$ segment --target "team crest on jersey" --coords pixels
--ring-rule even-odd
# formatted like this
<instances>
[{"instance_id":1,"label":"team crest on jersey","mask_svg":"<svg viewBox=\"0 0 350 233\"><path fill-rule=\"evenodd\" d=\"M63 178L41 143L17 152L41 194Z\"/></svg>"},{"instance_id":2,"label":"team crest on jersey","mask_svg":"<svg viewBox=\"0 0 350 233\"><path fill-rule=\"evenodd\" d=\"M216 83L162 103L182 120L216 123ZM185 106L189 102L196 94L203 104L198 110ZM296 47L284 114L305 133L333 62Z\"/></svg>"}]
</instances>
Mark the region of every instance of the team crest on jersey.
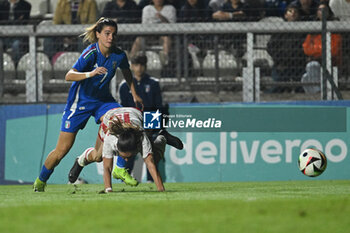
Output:
<instances>
[{"instance_id":1,"label":"team crest on jersey","mask_svg":"<svg viewBox=\"0 0 350 233\"><path fill-rule=\"evenodd\" d=\"M71 122L67 120L66 122L65 120L65 128L68 129L70 128L71 124Z\"/></svg>"},{"instance_id":2,"label":"team crest on jersey","mask_svg":"<svg viewBox=\"0 0 350 233\"><path fill-rule=\"evenodd\" d=\"M151 111L149 112L145 111L143 115L144 117L144 129L160 129L161 127L161 114L158 109L157 111Z\"/></svg>"},{"instance_id":3,"label":"team crest on jersey","mask_svg":"<svg viewBox=\"0 0 350 233\"><path fill-rule=\"evenodd\" d=\"M145 86L145 92L148 93L150 92L150 85L148 84L146 85Z\"/></svg>"},{"instance_id":4,"label":"team crest on jersey","mask_svg":"<svg viewBox=\"0 0 350 233\"><path fill-rule=\"evenodd\" d=\"M117 62L115 61L113 61L113 69L116 69L117 65Z\"/></svg>"}]
</instances>

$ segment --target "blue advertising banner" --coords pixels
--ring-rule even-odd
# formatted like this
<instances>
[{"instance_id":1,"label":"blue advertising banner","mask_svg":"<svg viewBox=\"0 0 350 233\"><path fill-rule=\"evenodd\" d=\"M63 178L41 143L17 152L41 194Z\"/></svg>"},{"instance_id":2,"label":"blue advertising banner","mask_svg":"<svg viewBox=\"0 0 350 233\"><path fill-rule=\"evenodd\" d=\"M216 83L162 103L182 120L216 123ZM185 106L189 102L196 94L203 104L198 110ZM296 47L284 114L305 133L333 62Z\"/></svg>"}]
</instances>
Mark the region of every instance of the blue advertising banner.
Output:
<instances>
[{"instance_id":1,"label":"blue advertising banner","mask_svg":"<svg viewBox=\"0 0 350 233\"><path fill-rule=\"evenodd\" d=\"M256 105L249 104L201 105L172 105L168 115L159 117L159 121L171 132L182 139L185 146L184 150L180 151L168 146L165 153L164 171L166 182L208 182L231 181L262 181L285 180L320 179L350 179L348 168L350 161L348 150L350 143L348 134L349 130L349 120L350 102L346 101L338 102L311 102L300 106L295 103L265 104ZM64 105L24 105L19 106L0 106L0 180L0 184L23 183L32 183L38 175L43 162L50 151L55 147L59 132ZM56 168L48 183L67 183L68 172L77 156L81 154L86 148L94 146L97 134L98 128L94 120L90 119L85 129L79 132L74 145L72 149ZM297 162L300 152L309 147L317 148L326 154L328 161L328 167L322 175L316 178L310 178L303 175L297 167ZM83 169L81 177L89 183L102 183L102 164L92 164ZM147 123L150 127L153 120L158 120L155 116L147 115ZM145 172L145 168L141 165L136 169L141 169L139 180ZM157 123L151 127L158 127ZM140 163L141 159L136 160Z\"/></svg>"}]
</instances>

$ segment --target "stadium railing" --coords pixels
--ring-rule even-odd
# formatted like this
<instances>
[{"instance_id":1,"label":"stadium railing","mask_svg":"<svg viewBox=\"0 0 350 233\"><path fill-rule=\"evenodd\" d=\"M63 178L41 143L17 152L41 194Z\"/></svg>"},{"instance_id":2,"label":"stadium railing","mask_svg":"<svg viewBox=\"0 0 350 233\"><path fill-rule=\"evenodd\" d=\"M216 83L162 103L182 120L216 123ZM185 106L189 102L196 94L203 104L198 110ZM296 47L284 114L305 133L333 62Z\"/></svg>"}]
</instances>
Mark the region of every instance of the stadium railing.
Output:
<instances>
[{"instance_id":1,"label":"stadium railing","mask_svg":"<svg viewBox=\"0 0 350 233\"><path fill-rule=\"evenodd\" d=\"M274 62L266 51L266 46L271 35L275 33L291 34L296 33L322 33L322 22L275 22L266 21L260 22L209 23L146 24L120 24L118 31L118 46L129 51L136 37L145 37L148 44L141 49L157 53L162 49L155 38L166 35L172 39L172 50L169 64L163 65L160 73L158 64L149 67L152 75L159 76L164 91L193 91L204 90L216 93L222 90L241 93L241 101L249 102L254 101L260 101L268 87L281 86L294 87L301 86L321 86L323 81L304 82L296 81L276 82L271 79L271 68ZM0 96L4 104L4 95L13 95L24 94L24 100L18 97L18 101L33 102L47 101L46 94L56 92L66 92L70 84L65 82L61 73L55 71L44 73L36 66L38 53L45 52L43 46L45 38L55 39L61 37L69 37L74 38L83 33L87 25L40 25L34 26L0 26L0 39L12 37L21 37L28 38L29 50L28 68L25 72L25 79L18 81L19 72L16 71L16 77L6 74L6 64L0 64ZM343 88L347 88L349 73L347 69L340 70L332 67L332 58L329 48L325 58L328 71ZM331 46L330 33L338 33L346 35L350 32L350 22L338 21L329 21L326 28L327 38L327 49ZM320 87L321 93L300 93L303 99L322 99L323 93ZM117 85L122 79L117 72L117 79L112 84L112 92L116 95ZM330 87L327 91L327 99L334 99L335 97ZM348 67L349 59L343 58L343 67ZM66 42L52 42L61 47ZM48 56L52 63L50 66L54 67L54 60L52 56ZM64 48L56 52L72 51ZM290 57L291 65L293 62L293 53ZM80 44L82 43L78 40L73 43ZM159 63L158 58L153 58L155 61ZM1 55L6 52L0 50ZM349 50L342 53L349 54ZM82 52L78 50L72 49L76 52Z\"/></svg>"}]
</instances>

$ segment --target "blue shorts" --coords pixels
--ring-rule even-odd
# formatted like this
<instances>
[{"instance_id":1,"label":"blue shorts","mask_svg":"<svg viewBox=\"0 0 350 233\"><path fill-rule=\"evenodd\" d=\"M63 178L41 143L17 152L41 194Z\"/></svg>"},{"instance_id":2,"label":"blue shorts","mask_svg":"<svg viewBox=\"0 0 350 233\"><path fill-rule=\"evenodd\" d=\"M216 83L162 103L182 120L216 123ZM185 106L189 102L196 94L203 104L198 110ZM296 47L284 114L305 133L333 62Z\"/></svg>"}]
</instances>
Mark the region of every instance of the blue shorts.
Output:
<instances>
[{"instance_id":1,"label":"blue shorts","mask_svg":"<svg viewBox=\"0 0 350 233\"><path fill-rule=\"evenodd\" d=\"M100 118L109 110L115 108L121 107L120 103L114 102L98 102L96 103L92 103L86 104L82 107L77 106L75 109L66 107L66 109L62 116L61 131L74 133L81 129L85 127L90 117L94 116L96 124L100 124Z\"/></svg>"}]
</instances>

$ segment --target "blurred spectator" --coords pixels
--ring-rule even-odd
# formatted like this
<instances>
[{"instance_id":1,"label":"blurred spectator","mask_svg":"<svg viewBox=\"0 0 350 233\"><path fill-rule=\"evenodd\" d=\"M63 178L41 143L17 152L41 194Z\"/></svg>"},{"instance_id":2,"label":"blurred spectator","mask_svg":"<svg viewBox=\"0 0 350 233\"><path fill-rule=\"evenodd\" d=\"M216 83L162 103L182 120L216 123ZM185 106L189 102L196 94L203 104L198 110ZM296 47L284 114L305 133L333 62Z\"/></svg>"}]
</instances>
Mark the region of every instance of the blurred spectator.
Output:
<instances>
[{"instance_id":1,"label":"blurred spectator","mask_svg":"<svg viewBox=\"0 0 350 233\"><path fill-rule=\"evenodd\" d=\"M179 21L184 23L189 22L204 22L211 21L211 17L212 13L211 8L209 8L207 4L207 0L187 0L183 7L181 9L179 15ZM187 35L188 44L185 45L188 49L185 56L189 57L188 61L189 61L188 67L193 67L193 62L189 53L194 53L197 57L201 64L207 53L208 45L209 44L205 43L208 39L212 40L212 35L207 35L194 34L190 35ZM193 69L189 69L189 76L196 75ZM181 59L181 66L184 65L184 59ZM183 51L183 49L180 50Z\"/></svg>"},{"instance_id":2,"label":"blurred spectator","mask_svg":"<svg viewBox=\"0 0 350 233\"><path fill-rule=\"evenodd\" d=\"M239 0L227 0L227 2L223 4L222 8L212 14L213 19L221 21L242 21L246 20L246 14L245 9L246 11L245 5Z\"/></svg>"},{"instance_id":3,"label":"blurred spectator","mask_svg":"<svg viewBox=\"0 0 350 233\"><path fill-rule=\"evenodd\" d=\"M272 79L277 82L282 81L300 81L302 75L303 75L306 62L306 57L303 51L302 45L305 35L296 33L278 33L272 35L267 45L267 51L271 56L274 62L271 75ZM299 8L292 4L289 4L286 8L284 16L284 20L288 22L294 22L300 20ZM280 87L274 87L267 91L270 92L282 92L286 90L286 88Z\"/></svg>"},{"instance_id":4,"label":"blurred spectator","mask_svg":"<svg viewBox=\"0 0 350 233\"><path fill-rule=\"evenodd\" d=\"M141 21L141 10L133 0L112 0L106 4L102 13L102 17L105 17L114 19L119 23L140 23Z\"/></svg>"},{"instance_id":5,"label":"blurred spectator","mask_svg":"<svg viewBox=\"0 0 350 233\"><path fill-rule=\"evenodd\" d=\"M144 107L144 111L157 111L158 108L163 114L162 107L162 98L160 86L158 80L148 74L147 73L147 59L146 55L140 53L135 56L131 59L131 69L133 72L134 77L133 80L136 92L140 96L143 101ZM120 104L125 107L135 107L135 104L133 100L129 87L125 81L120 84L119 91ZM133 169L134 165L135 156L127 160L126 167L130 170L127 172L131 173ZM154 140L158 134L158 130L146 130L146 132L152 142ZM149 172L147 171L147 181L153 181L153 180ZM157 167L159 160L154 162Z\"/></svg>"},{"instance_id":6,"label":"blurred spectator","mask_svg":"<svg viewBox=\"0 0 350 233\"><path fill-rule=\"evenodd\" d=\"M97 6L95 0L59 0L55 9L53 21L54 24L92 24L96 22L97 16Z\"/></svg>"},{"instance_id":7,"label":"blurred spectator","mask_svg":"<svg viewBox=\"0 0 350 233\"><path fill-rule=\"evenodd\" d=\"M93 24L96 22L97 14L97 6L95 0L59 0L56 6L53 19L53 24ZM51 59L56 53L64 51L81 51L84 49L84 45L81 40L75 37L59 37L55 38L49 37L51 38L45 38L44 43L44 51Z\"/></svg>"},{"instance_id":8,"label":"blurred spectator","mask_svg":"<svg viewBox=\"0 0 350 233\"><path fill-rule=\"evenodd\" d=\"M303 44L304 51L308 58L308 63L306 67L306 72L303 76L303 81L320 81L320 65L322 58L322 34L308 34ZM333 33L331 35L331 49L332 65L341 66L342 60L342 35ZM327 18L327 20L332 20L333 18L332 12L330 11L329 7L326 3L322 3L318 5L317 16L317 20L322 20L323 16ZM322 15L322 10L325 9L324 14L326 15ZM303 88L307 91L309 89Z\"/></svg>"},{"instance_id":9,"label":"blurred spectator","mask_svg":"<svg viewBox=\"0 0 350 233\"><path fill-rule=\"evenodd\" d=\"M247 20L252 21L257 21L264 17L265 17L265 11L264 4L264 0L244 0L245 10Z\"/></svg>"},{"instance_id":10,"label":"blurred spectator","mask_svg":"<svg viewBox=\"0 0 350 233\"><path fill-rule=\"evenodd\" d=\"M208 5L212 10L213 11L215 12L221 10L226 1L227 0L210 0L208 3Z\"/></svg>"},{"instance_id":11,"label":"blurred spectator","mask_svg":"<svg viewBox=\"0 0 350 233\"><path fill-rule=\"evenodd\" d=\"M186 1L187 0L167 0L167 4L173 5L177 11L179 11ZM142 0L140 1L138 6L142 9L146 6L152 3L152 0Z\"/></svg>"},{"instance_id":12,"label":"blurred spectator","mask_svg":"<svg viewBox=\"0 0 350 233\"><path fill-rule=\"evenodd\" d=\"M187 1L185 0L168 0L168 4L170 4L174 6L177 11L179 11L185 3Z\"/></svg>"},{"instance_id":13,"label":"blurred spectator","mask_svg":"<svg viewBox=\"0 0 350 233\"><path fill-rule=\"evenodd\" d=\"M140 0L138 4L139 8L142 9L146 6L150 4L151 2L151 0Z\"/></svg>"},{"instance_id":14,"label":"blurred spectator","mask_svg":"<svg viewBox=\"0 0 350 233\"><path fill-rule=\"evenodd\" d=\"M350 20L350 0L329 0L329 5L335 16L341 20L341 21ZM350 32L346 32L342 34L343 36L342 46L343 50L343 61L344 63L342 67L343 71L341 72L345 74L350 74Z\"/></svg>"},{"instance_id":15,"label":"blurred spectator","mask_svg":"<svg viewBox=\"0 0 350 233\"><path fill-rule=\"evenodd\" d=\"M245 10L246 8L242 1L238 0L227 0L227 2L223 5L221 10L217 11L212 14L212 17L214 20L227 22L236 21L246 21L247 19ZM223 44L225 50L230 50L232 45L235 52L235 58L241 58L245 51L244 47L245 39L245 34L235 34L233 35L227 35L221 36L219 40L220 40L219 44ZM229 40L229 43L225 42Z\"/></svg>"},{"instance_id":16,"label":"blurred spectator","mask_svg":"<svg viewBox=\"0 0 350 233\"><path fill-rule=\"evenodd\" d=\"M350 20L350 0L330 0L329 3L329 5L331 9L335 16L342 20Z\"/></svg>"},{"instance_id":17,"label":"blurred spectator","mask_svg":"<svg viewBox=\"0 0 350 233\"><path fill-rule=\"evenodd\" d=\"M30 17L31 5L30 3L24 0L8 0L4 1L4 0L0 2L0 18L1 24L27 24L29 20Z\"/></svg>"},{"instance_id":18,"label":"blurred spectator","mask_svg":"<svg viewBox=\"0 0 350 233\"><path fill-rule=\"evenodd\" d=\"M317 14L317 8L319 4L319 1L317 0L296 0L291 3L294 4L300 9L300 20L304 21L308 21L315 20L315 18Z\"/></svg>"},{"instance_id":19,"label":"blurred spectator","mask_svg":"<svg viewBox=\"0 0 350 233\"><path fill-rule=\"evenodd\" d=\"M206 6L205 0L187 0L180 10L179 17L179 22L203 22L210 21L211 17L211 11L207 5Z\"/></svg>"},{"instance_id":20,"label":"blurred spectator","mask_svg":"<svg viewBox=\"0 0 350 233\"><path fill-rule=\"evenodd\" d=\"M274 16L277 17L284 17L284 15L286 8L289 4L292 1L290 0L265 0L265 16L268 17Z\"/></svg>"},{"instance_id":21,"label":"blurred spectator","mask_svg":"<svg viewBox=\"0 0 350 233\"><path fill-rule=\"evenodd\" d=\"M103 17L111 18L116 20L119 23L141 23L141 10L138 5L133 1L135 0L112 0L106 4L103 11L102 16ZM120 35L119 37L118 35L118 40L123 42L124 46L128 52L131 48L133 43L137 37L133 35Z\"/></svg>"},{"instance_id":22,"label":"blurred spectator","mask_svg":"<svg viewBox=\"0 0 350 233\"><path fill-rule=\"evenodd\" d=\"M176 10L173 6L168 4L165 0L152 0L152 3L143 8L142 13L142 23L145 24L171 23L176 23ZM168 36L161 36L163 51L160 52L160 58L163 65L167 65L169 61L169 55L171 44L171 38ZM139 51L141 50L144 43L143 38L139 37L135 40L131 52L131 57L135 55Z\"/></svg>"},{"instance_id":23,"label":"blurred spectator","mask_svg":"<svg viewBox=\"0 0 350 233\"><path fill-rule=\"evenodd\" d=\"M0 2L0 18L1 24L27 24L29 21L31 8L31 4L24 0L9 0ZM17 64L22 55L28 52L28 38L11 38L5 37L3 40L3 49L11 54L13 61Z\"/></svg>"}]
</instances>

